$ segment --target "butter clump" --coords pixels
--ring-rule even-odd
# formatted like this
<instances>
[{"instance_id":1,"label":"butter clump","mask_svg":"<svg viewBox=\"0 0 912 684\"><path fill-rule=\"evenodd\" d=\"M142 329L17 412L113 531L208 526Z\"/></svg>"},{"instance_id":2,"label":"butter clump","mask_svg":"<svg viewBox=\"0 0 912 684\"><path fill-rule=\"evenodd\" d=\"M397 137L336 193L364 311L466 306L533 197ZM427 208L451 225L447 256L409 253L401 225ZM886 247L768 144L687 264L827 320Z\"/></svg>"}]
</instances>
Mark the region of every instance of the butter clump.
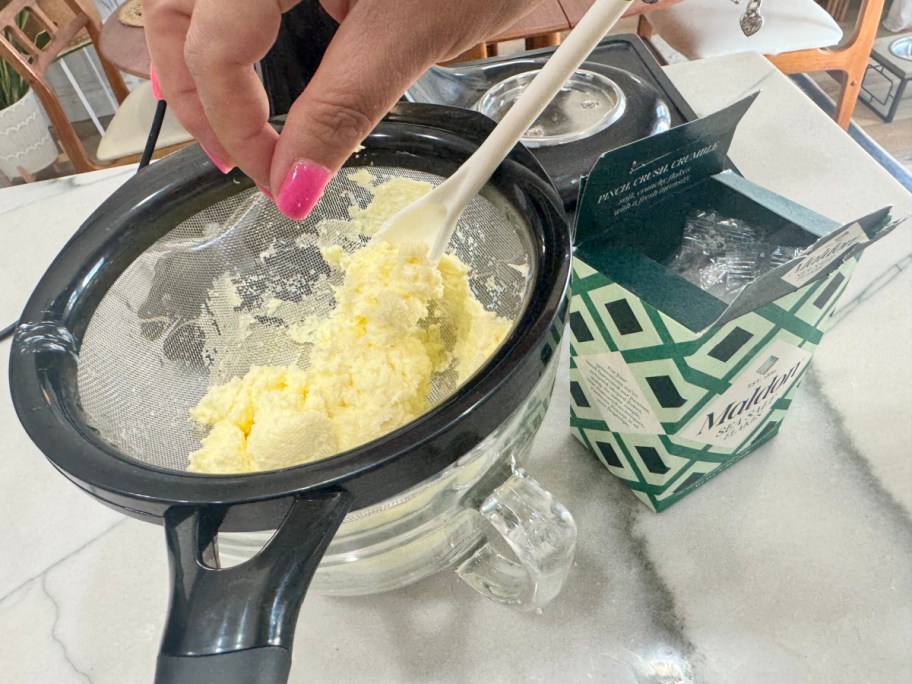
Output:
<instances>
[{"instance_id":1,"label":"butter clump","mask_svg":"<svg viewBox=\"0 0 912 684\"><path fill-rule=\"evenodd\" d=\"M335 290L336 305L330 316L317 323L309 321L289 333L313 344L307 368L254 366L243 376L211 388L190 414L195 423L211 427L199 450L189 454L189 471L210 473L238 473L281 468L324 458L370 441L406 423L428 409L432 377L455 366L459 382L468 378L494 351L509 331L510 322L482 308L468 285L468 268L457 258L447 254L435 265L428 259L426 245L374 242L351 254L329 253L344 273L343 284ZM400 183L389 197L401 207L406 193ZM369 206L354 218L368 224L376 223ZM392 214L386 201L375 210L379 215ZM447 340L442 336L442 324L447 327Z\"/></svg>"}]
</instances>

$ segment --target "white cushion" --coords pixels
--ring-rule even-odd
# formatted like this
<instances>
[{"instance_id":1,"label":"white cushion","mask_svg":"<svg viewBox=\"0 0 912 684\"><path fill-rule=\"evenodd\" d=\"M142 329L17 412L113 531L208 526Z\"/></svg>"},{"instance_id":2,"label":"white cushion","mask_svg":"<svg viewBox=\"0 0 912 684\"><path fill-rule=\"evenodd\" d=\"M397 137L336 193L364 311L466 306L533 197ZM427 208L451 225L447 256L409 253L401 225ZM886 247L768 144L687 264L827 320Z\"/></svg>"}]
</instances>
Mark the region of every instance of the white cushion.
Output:
<instances>
[{"instance_id":1,"label":"white cushion","mask_svg":"<svg viewBox=\"0 0 912 684\"><path fill-rule=\"evenodd\" d=\"M830 15L812 0L764 0L759 10L765 21L762 28L751 36L744 36L739 23L748 1L744 0L737 5L729 0L684 0L678 4L643 15L657 34L676 50L691 60L751 51L771 55L797 50L834 46L842 40L842 31Z\"/></svg>"},{"instance_id":2,"label":"white cushion","mask_svg":"<svg viewBox=\"0 0 912 684\"><path fill-rule=\"evenodd\" d=\"M156 107L156 101L152 94L150 82L144 82L131 92L118 109L108 126L99 144L96 154L98 161L110 161L141 153L145 146ZM156 150L192 140L192 136L180 125L167 109L156 145Z\"/></svg>"}]
</instances>

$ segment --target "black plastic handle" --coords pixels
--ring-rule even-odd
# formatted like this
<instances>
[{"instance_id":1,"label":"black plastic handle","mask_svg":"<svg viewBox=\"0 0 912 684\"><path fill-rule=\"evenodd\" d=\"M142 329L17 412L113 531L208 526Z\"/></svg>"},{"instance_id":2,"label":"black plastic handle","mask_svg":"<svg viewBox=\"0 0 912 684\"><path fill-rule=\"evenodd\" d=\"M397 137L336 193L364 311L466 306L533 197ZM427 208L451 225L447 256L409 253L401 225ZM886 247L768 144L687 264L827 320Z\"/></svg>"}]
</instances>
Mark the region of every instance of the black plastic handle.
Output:
<instances>
[{"instance_id":1,"label":"black plastic handle","mask_svg":"<svg viewBox=\"0 0 912 684\"><path fill-rule=\"evenodd\" d=\"M327 547L352 503L348 492L337 491L296 498L274 536L254 557L232 568L219 569L216 542L218 530L228 508L216 506L204 508L174 507L164 515L172 580L171 600L156 672L155 684L218 684L281 683L287 681L296 622L306 590Z\"/></svg>"},{"instance_id":2,"label":"black plastic handle","mask_svg":"<svg viewBox=\"0 0 912 684\"><path fill-rule=\"evenodd\" d=\"M261 647L211 656L173 656L159 655L157 665L155 684L224 684L228 683L261 684L273 684L287 682L291 663L291 651L281 647Z\"/></svg>"}]
</instances>

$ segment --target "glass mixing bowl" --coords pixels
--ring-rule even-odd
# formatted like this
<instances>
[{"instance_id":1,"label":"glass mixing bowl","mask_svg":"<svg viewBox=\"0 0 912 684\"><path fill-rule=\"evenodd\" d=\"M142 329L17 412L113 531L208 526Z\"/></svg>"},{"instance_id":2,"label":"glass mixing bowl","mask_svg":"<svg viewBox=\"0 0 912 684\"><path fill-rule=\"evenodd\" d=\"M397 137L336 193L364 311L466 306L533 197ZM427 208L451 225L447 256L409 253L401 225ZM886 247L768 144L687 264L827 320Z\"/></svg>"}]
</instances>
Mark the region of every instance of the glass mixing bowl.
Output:
<instances>
[{"instance_id":1,"label":"glass mixing bowl","mask_svg":"<svg viewBox=\"0 0 912 684\"><path fill-rule=\"evenodd\" d=\"M567 509L521 468L520 461L528 452L548 406L559 356L554 352L547 369L526 401L498 428L450 467L399 495L348 515L332 540L311 583L309 591L329 595L362 595L400 588L455 565L460 578L489 599L532 610L542 607L559 592L573 559L577 528ZM220 557L224 566L236 565L255 555L271 537L270 532L224 533L219 534Z\"/></svg>"}]
</instances>

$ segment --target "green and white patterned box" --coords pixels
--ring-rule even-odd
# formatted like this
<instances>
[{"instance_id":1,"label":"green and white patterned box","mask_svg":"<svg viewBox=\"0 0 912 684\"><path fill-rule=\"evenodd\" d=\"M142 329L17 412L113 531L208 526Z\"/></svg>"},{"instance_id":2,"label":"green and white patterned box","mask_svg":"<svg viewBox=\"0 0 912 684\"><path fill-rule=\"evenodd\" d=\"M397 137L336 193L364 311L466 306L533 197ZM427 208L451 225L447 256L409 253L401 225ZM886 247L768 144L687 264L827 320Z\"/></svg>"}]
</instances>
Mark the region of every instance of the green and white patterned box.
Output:
<instances>
[{"instance_id":1,"label":"green and white patterned box","mask_svg":"<svg viewBox=\"0 0 912 684\"><path fill-rule=\"evenodd\" d=\"M773 437L777 432L863 248L892 228L888 207L843 227L721 168L736 125L754 97L711 116L603 155L583 183L578 204L569 327L571 331L571 426L575 435L652 510L663 510ZM774 230L781 243L804 247L804 254L752 282L729 306L661 265L679 245L687 215L699 207Z\"/></svg>"}]
</instances>

